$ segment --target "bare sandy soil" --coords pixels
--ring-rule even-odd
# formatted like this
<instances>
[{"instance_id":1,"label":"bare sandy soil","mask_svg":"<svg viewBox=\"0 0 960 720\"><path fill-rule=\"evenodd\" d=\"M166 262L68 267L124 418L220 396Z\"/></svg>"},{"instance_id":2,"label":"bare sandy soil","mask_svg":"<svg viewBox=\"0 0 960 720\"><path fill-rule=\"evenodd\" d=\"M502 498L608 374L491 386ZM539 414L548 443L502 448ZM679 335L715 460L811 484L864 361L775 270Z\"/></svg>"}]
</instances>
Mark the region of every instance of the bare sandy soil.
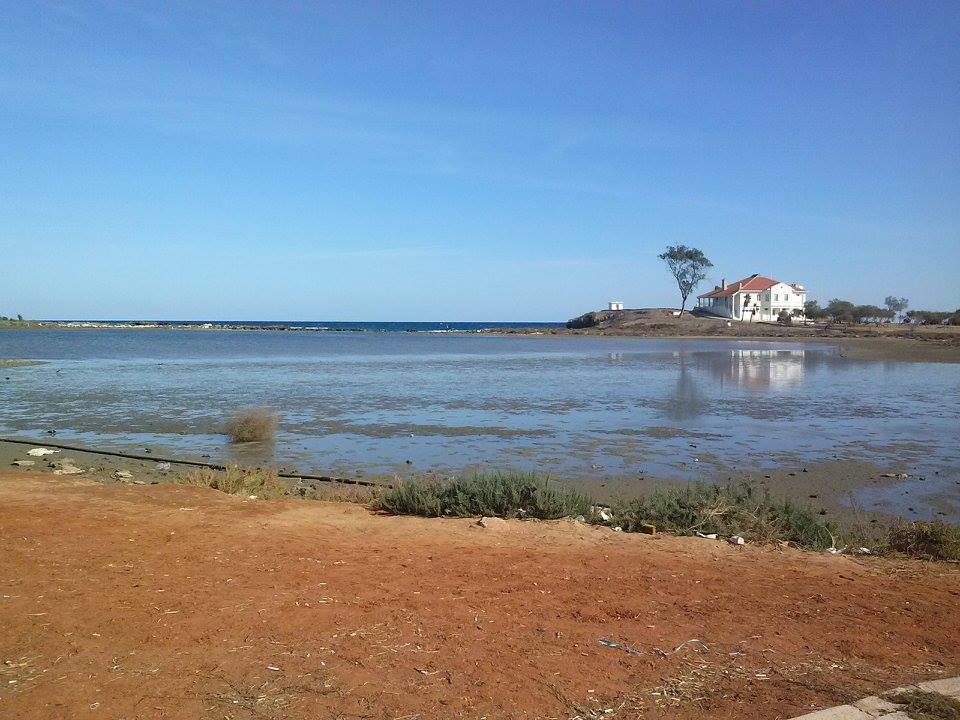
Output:
<instances>
[{"instance_id":1,"label":"bare sandy soil","mask_svg":"<svg viewBox=\"0 0 960 720\"><path fill-rule=\"evenodd\" d=\"M0 475L0 585L0 716L14 718L645 718L785 718L903 683L958 674L960 664L960 567L907 560L838 557L778 548L737 547L708 540L627 535L567 522L511 522L486 530L469 521L382 517L353 504L248 501L197 488L172 486L109 486L73 478L8 473Z\"/></svg>"}]
</instances>

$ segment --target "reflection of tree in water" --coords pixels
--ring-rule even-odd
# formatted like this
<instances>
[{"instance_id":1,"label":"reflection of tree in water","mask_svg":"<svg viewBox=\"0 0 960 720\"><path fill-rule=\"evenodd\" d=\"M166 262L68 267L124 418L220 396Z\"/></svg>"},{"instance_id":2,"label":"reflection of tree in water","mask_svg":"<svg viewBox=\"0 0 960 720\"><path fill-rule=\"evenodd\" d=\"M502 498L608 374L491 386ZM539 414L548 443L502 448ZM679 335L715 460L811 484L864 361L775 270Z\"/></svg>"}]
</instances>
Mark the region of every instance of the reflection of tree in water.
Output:
<instances>
[{"instance_id":1,"label":"reflection of tree in water","mask_svg":"<svg viewBox=\"0 0 960 720\"><path fill-rule=\"evenodd\" d=\"M705 413L708 407L708 402L699 388L691 368L693 364L684 352L679 357L679 373L674 390L667 404L665 412L666 417L672 420L685 420L697 417Z\"/></svg>"}]
</instances>

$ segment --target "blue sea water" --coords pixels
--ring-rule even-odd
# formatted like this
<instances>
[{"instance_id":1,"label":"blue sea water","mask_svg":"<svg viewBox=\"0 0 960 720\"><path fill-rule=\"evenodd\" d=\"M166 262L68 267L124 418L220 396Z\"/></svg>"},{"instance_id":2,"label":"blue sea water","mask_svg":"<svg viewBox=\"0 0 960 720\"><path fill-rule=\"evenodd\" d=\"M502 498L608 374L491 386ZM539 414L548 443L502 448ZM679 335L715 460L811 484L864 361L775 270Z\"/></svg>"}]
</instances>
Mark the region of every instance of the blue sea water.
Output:
<instances>
[{"instance_id":1,"label":"blue sea water","mask_svg":"<svg viewBox=\"0 0 960 720\"><path fill-rule=\"evenodd\" d=\"M240 320L125 320L112 319L108 320L47 320L52 323L83 323L129 325L206 327L238 327L258 329L283 329L329 331L377 332L479 332L493 330L530 329L547 329L564 327L565 323L532 321L528 322L448 322L440 321L418 322L328 321L262 321Z\"/></svg>"}]
</instances>

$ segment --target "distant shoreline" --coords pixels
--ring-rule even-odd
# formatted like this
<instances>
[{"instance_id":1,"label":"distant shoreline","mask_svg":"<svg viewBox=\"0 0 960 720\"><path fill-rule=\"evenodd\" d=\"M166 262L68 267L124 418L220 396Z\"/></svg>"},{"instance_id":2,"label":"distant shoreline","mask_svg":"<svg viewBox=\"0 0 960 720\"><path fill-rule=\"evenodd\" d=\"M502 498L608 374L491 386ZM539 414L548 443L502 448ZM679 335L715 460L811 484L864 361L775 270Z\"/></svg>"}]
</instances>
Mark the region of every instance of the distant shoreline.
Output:
<instances>
[{"instance_id":1,"label":"distant shoreline","mask_svg":"<svg viewBox=\"0 0 960 720\"><path fill-rule=\"evenodd\" d=\"M835 346L843 356L853 359L912 362L960 363L960 327L942 326L786 326L770 323L728 323L685 315L680 318L622 326L569 329L562 323L533 323L357 322L278 323L266 322L140 321L27 321L23 323L0 325L0 331L89 330L145 330L245 332L344 333L437 335L447 337L503 337L537 339L589 338L709 341L775 342L792 343L805 342Z\"/></svg>"},{"instance_id":2,"label":"distant shoreline","mask_svg":"<svg viewBox=\"0 0 960 720\"><path fill-rule=\"evenodd\" d=\"M565 328L563 322L507 322L491 321L481 322L405 321L299 321L99 321L45 320L1 325L0 330L35 329L79 330L100 329L115 330L191 330L321 332L397 332L420 333L464 333L469 334L492 331L514 331L557 330Z\"/></svg>"}]
</instances>

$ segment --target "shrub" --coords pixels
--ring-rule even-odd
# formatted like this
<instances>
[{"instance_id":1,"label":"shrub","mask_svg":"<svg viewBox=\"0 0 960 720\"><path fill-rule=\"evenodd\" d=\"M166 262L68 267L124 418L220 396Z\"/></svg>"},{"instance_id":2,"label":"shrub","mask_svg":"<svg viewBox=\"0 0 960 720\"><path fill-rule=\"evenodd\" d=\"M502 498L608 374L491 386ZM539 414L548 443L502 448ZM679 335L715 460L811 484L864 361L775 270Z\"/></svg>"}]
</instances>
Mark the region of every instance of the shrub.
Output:
<instances>
[{"instance_id":1,"label":"shrub","mask_svg":"<svg viewBox=\"0 0 960 720\"><path fill-rule=\"evenodd\" d=\"M275 499L288 494L288 488L280 479L275 471L262 468L241 468L237 466L229 466L223 471L206 468L199 468L182 473L175 478L178 484L208 487L231 495L248 496L254 495L259 499Z\"/></svg>"},{"instance_id":2,"label":"shrub","mask_svg":"<svg viewBox=\"0 0 960 720\"><path fill-rule=\"evenodd\" d=\"M960 720L960 700L937 693L915 690L891 695L887 698L892 702L903 706L900 710L914 720Z\"/></svg>"},{"instance_id":3,"label":"shrub","mask_svg":"<svg viewBox=\"0 0 960 720\"><path fill-rule=\"evenodd\" d=\"M231 437L231 441L235 443L254 442L265 442L274 441L278 423L277 417L271 410L260 408L242 411L233 416L227 426L227 434Z\"/></svg>"},{"instance_id":4,"label":"shrub","mask_svg":"<svg viewBox=\"0 0 960 720\"><path fill-rule=\"evenodd\" d=\"M789 541L806 548L820 549L833 546L839 534L836 528L820 519L813 509L785 499L773 500L767 490L760 491L750 484L724 485L698 485L661 489L644 497L621 503L613 510L616 521L626 532L639 531L642 525L650 524L665 531L683 535L716 533L722 536L740 535L755 542Z\"/></svg>"},{"instance_id":5,"label":"shrub","mask_svg":"<svg viewBox=\"0 0 960 720\"><path fill-rule=\"evenodd\" d=\"M890 549L916 556L939 560L951 560L960 561L960 527L940 522L912 522L900 519L891 526L888 536L888 544Z\"/></svg>"},{"instance_id":6,"label":"shrub","mask_svg":"<svg viewBox=\"0 0 960 720\"><path fill-rule=\"evenodd\" d=\"M542 519L553 519L589 514L592 502L589 497L575 490L554 484L533 474L517 473L492 473L451 479L439 482L413 481L401 484L385 493L378 501L379 508L394 514L410 514L431 517L446 515L461 517L485 516L508 517L526 516Z\"/></svg>"},{"instance_id":7,"label":"shrub","mask_svg":"<svg viewBox=\"0 0 960 720\"><path fill-rule=\"evenodd\" d=\"M781 310L777 318L777 322L781 324L787 325L791 325L793 321L793 317L789 311L785 310Z\"/></svg>"}]
</instances>

